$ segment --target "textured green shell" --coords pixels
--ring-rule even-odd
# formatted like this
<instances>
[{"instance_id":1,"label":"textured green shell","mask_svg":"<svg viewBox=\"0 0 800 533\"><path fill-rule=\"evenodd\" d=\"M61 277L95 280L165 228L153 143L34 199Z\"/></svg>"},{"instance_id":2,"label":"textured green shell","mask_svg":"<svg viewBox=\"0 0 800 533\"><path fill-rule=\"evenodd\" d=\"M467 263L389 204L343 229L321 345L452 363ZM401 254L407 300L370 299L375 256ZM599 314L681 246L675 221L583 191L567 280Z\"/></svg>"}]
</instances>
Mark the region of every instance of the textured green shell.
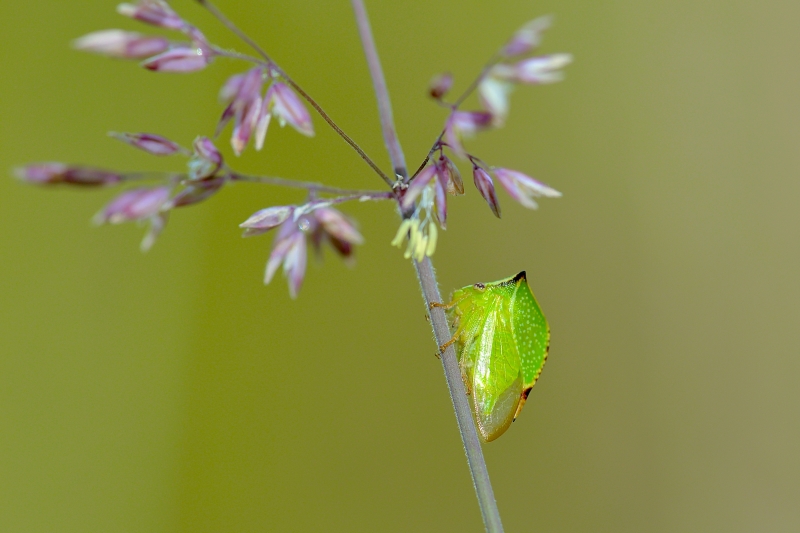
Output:
<instances>
[{"instance_id":1,"label":"textured green shell","mask_svg":"<svg viewBox=\"0 0 800 533\"><path fill-rule=\"evenodd\" d=\"M491 441L503 434L522 409L529 393L539 376L547 357L550 336L548 324L527 282L524 270L515 276L491 283L479 283L454 291L451 302L444 307L455 331L454 338L459 364L467 390L470 395L479 432L485 441Z\"/></svg>"}]
</instances>

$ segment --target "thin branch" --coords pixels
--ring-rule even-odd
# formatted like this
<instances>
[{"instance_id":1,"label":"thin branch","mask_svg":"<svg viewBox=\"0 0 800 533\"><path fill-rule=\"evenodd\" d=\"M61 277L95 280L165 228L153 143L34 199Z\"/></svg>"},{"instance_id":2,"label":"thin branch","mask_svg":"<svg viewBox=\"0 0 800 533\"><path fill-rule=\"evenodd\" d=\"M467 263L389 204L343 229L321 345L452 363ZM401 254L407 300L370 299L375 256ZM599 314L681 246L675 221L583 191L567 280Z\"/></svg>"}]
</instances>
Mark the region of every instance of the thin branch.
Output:
<instances>
[{"instance_id":1,"label":"thin branch","mask_svg":"<svg viewBox=\"0 0 800 533\"><path fill-rule=\"evenodd\" d=\"M154 171L134 171L132 172L127 172L119 174L123 182L158 180L179 181L188 177L185 173Z\"/></svg>"},{"instance_id":2,"label":"thin branch","mask_svg":"<svg viewBox=\"0 0 800 533\"><path fill-rule=\"evenodd\" d=\"M445 351L441 358L448 387L468 461L486 530L491 533L501 533L503 528L481 447L464 388L454 349L451 345ZM378 99L385 140L395 169L402 168L405 172L405 164L392 117L390 100L387 92L365 9L362 0L352 0L359 30ZM431 261L427 256L422 262L414 262L425 301L427 305L437 343L440 347L450 339L450 332L444 312L440 307L431 309L430 304L436 302L442 302ZM404 179L408 176L403 172L399 172Z\"/></svg>"},{"instance_id":3,"label":"thin branch","mask_svg":"<svg viewBox=\"0 0 800 533\"><path fill-rule=\"evenodd\" d=\"M354 140L345 133L321 107L311 96L307 93L254 41L242 31L208 0L195 0L204 7L227 28L255 50L258 54L262 56L266 65L278 74L299 94L305 99L340 137L355 150L364 161L383 179L386 184L392 187L395 181L385 174ZM233 53L221 53L230 57L235 57L239 59L252 60L249 56ZM224 51L214 49L219 53Z\"/></svg>"},{"instance_id":4,"label":"thin branch","mask_svg":"<svg viewBox=\"0 0 800 533\"><path fill-rule=\"evenodd\" d=\"M321 193L339 195L346 195L356 197L366 197L383 199L394 197L391 192L382 191L360 190L345 189L336 187L328 186L320 183L303 181L277 177L267 176L257 176L242 174L229 169L228 174L233 181L256 183L261 183L294 188L304 189L310 191Z\"/></svg>"},{"instance_id":5,"label":"thin branch","mask_svg":"<svg viewBox=\"0 0 800 533\"><path fill-rule=\"evenodd\" d=\"M252 48L268 62L273 63L271 59L261 47L245 33L242 31L208 0L195 0L204 7L216 18L233 33Z\"/></svg>"},{"instance_id":6,"label":"thin branch","mask_svg":"<svg viewBox=\"0 0 800 533\"><path fill-rule=\"evenodd\" d=\"M387 176L367 154L361 149L359 145L342 130L327 114L311 96L306 93L301 87L285 74L282 70L278 69L284 80L310 104L339 136L343 138L361 157L391 188L394 184L394 180Z\"/></svg>"},{"instance_id":7,"label":"thin branch","mask_svg":"<svg viewBox=\"0 0 800 533\"><path fill-rule=\"evenodd\" d=\"M236 59L253 63L267 67L271 64L260 58L249 55L232 50L228 50L212 44L211 48L215 54L224 57L231 59Z\"/></svg>"},{"instance_id":8,"label":"thin branch","mask_svg":"<svg viewBox=\"0 0 800 533\"><path fill-rule=\"evenodd\" d=\"M406 179L407 183L414 179L425 167L428 163L433 154L438 148L442 138L445 130L443 129L432 146L425 158L421 164L413 174Z\"/></svg>"},{"instance_id":9,"label":"thin branch","mask_svg":"<svg viewBox=\"0 0 800 533\"><path fill-rule=\"evenodd\" d=\"M379 113L384 141L390 156L395 174L406 178L407 170L404 154L398 139L394 124L391 103L385 79L374 41L369 21L364 4L362 0L352 0L359 32L372 80L375 93L378 101Z\"/></svg>"},{"instance_id":10,"label":"thin branch","mask_svg":"<svg viewBox=\"0 0 800 533\"><path fill-rule=\"evenodd\" d=\"M452 109L455 111L477 87L490 70L502 56L499 52L496 52L484 66L478 75L462 93L452 105Z\"/></svg>"},{"instance_id":11,"label":"thin branch","mask_svg":"<svg viewBox=\"0 0 800 533\"><path fill-rule=\"evenodd\" d=\"M328 205L334 205L352 201L357 201L361 202L370 201L378 201L390 199L394 199L394 194L391 192L375 192L367 194L354 194L347 196L341 196L333 198L325 198L318 201Z\"/></svg>"},{"instance_id":12,"label":"thin branch","mask_svg":"<svg viewBox=\"0 0 800 533\"><path fill-rule=\"evenodd\" d=\"M441 359L459 427L478 499L486 531L492 533L504 532L480 443L468 403L460 369L458 365L454 349L451 344L441 355ZM427 305L437 345L441 346L449 340L451 335L443 309L437 307L431 308L430 304L442 302L432 263L427 256L422 262L414 262L425 301Z\"/></svg>"},{"instance_id":13,"label":"thin branch","mask_svg":"<svg viewBox=\"0 0 800 533\"><path fill-rule=\"evenodd\" d=\"M498 51L492 57L484 66L478 75L462 93L450 107L451 109L450 114L458 110L460 106L478 86L488 73L491 68L495 65L502 56ZM438 148L445 131L443 128L422 163L414 173L406 181L406 183L410 182L428 163L432 155Z\"/></svg>"}]
</instances>

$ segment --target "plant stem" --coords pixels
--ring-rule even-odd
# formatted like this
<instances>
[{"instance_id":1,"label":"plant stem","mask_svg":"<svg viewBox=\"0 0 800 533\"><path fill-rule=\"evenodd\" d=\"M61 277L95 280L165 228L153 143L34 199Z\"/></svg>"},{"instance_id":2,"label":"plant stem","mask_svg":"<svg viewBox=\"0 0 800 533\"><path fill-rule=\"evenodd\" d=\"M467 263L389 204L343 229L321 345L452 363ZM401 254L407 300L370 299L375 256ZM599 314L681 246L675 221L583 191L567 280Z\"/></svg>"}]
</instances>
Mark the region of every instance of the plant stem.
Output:
<instances>
[{"instance_id":1,"label":"plant stem","mask_svg":"<svg viewBox=\"0 0 800 533\"><path fill-rule=\"evenodd\" d=\"M470 410L460 370L452 344L440 355L449 391L455 412L473 481L486 530L491 533L502 532L503 528L481 446ZM421 262L414 262L425 301L427 305L437 345L441 346L449 340L451 336L444 310L439 307L431 308L430 304L442 302L431 259L427 257Z\"/></svg>"},{"instance_id":2,"label":"plant stem","mask_svg":"<svg viewBox=\"0 0 800 533\"><path fill-rule=\"evenodd\" d=\"M503 528L480 443L467 399L465 390L454 349L451 344L444 352L441 357L450 396L452 401L484 523L487 533L501 533ZM376 92L384 137L392 162L393 167L404 180L408 177L402 150L398 141L391 111L391 104L366 13L362 0L352 0L359 31ZM430 257L426 257L420 262L414 261L415 266L425 301L427 305L437 344L440 346L449 340L451 335L444 312L440 307L431 309L430 304L442 302Z\"/></svg>"},{"instance_id":3,"label":"plant stem","mask_svg":"<svg viewBox=\"0 0 800 533\"><path fill-rule=\"evenodd\" d=\"M352 3L356 18L358 29L363 46L373 83L374 90L378 100L379 113L385 145L390 156L395 174L403 177L407 177L407 168L402 148L399 142L394 124L391 102L372 33L368 17L362 0L353 0Z\"/></svg>"},{"instance_id":4,"label":"plant stem","mask_svg":"<svg viewBox=\"0 0 800 533\"><path fill-rule=\"evenodd\" d=\"M248 175L228 170L228 175L233 181L270 184L272 185L303 189L321 193L340 195L347 195L355 197L366 197L383 199L393 197L393 193L384 191L356 190L346 189L324 185L319 183L302 181L270 176L258 176Z\"/></svg>"},{"instance_id":5,"label":"plant stem","mask_svg":"<svg viewBox=\"0 0 800 533\"><path fill-rule=\"evenodd\" d=\"M357 143L344 132L311 96L307 93L254 41L242 31L208 0L195 0L204 7L227 28L255 50L264 60L269 68L277 73L299 94L304 98L342 139L355 150L364 161L380 176L389 187L393 186L395 180L386 175L360 147ZM248 56L235 53L227 53L215 47L215 52L232 58L251 60Z\"/></svg>"}]
</instances>

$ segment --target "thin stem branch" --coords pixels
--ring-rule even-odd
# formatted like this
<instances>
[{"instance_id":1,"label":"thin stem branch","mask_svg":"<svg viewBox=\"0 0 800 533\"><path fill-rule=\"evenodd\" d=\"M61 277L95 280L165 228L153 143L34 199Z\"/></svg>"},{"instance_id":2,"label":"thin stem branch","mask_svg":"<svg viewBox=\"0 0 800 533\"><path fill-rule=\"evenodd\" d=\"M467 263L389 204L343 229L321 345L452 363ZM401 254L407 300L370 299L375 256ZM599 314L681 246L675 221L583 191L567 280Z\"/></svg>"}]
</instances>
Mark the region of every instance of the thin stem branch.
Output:
<instances>
[{"instance_id":1,"label":"thin stem branch","mask_svg":"<svg viewBox=\"0 0 800 533\"><path fill-rule=\"evenodd\" d=\"M217 55L231 59L236 59L253 63L267 67L270 66L268 62L260 58L249 55L232 50L225 49L215 45L211 45L213 52Z\"/></svg>"},{"instance_id":2,"label":"thin stem branch","mask_svg":"<svg viewBox=\"0 0 800 533\"><path fill-rule=\"evenodd\" d=\"M423 161L414 173L406 179L407 183L414 179L425 167L428 163L433 154L438 147L444 134L445 130L443 129L440 133Z\"/></svg>"},{"instance_id":3,"label":"thin stem branch","mask_svg":"<svg viewBox=\"0 0 800 533\"><path fill-rule=\"evenodd\" d=\"M465 389L453 346L451 345L440 355L449 391L455 412L484 523L487 532L494 533L504 532L479 439L470 410ZM449 340L451 335L443 308L436 307L431 308L431 303L441 303L442 301L431 260L427 257L421 262L414 262L425 301L427 305L437 345L441 346Z\"/></svg>"},{"instance_id":4,"label":"thin stem branch","mask_svg":"<svg viewBox=\"0 0 800 533\"><path fill-rule=\"evenodd\" d=\"M328 198L322 199L319 201L329 205L334 205L352 201L358 201L362 202L367 201L380 201L394 198L393 192L374 192L369 194L354 194L347 196L341 196L333 198Z\"/></svg>"},{"instance_id":5,"label":"thin stem branch","mask_svg":"<svg viewBox=\"0 0 800 533\"><path fill-rule=\"evenodd\" d=\"M476 89L479 84L501 57L501 54L496 52L484 66L478 75L462 93L453 104L452 107L453 111L457 110L467 97Z\"/></svg>"},{"instance_id":6,"label":"thin stem branch","mask_svg":"<svg viewBox=\"0 0 800 533\"><path fill-rule=\"evenodd\" d=\"M339 195L347 195L355 197L391 198L394 194L384 191L358 190L346 189L324 185L320 183L303 181L277 177L267 176L256 176L243 174L229 170L228 175L233 181L257 183L261 183L287 187L303 189L320 193Z\"/></svg>"},{"instance_id":7,"label":"thin stem branch","mask_svg":"<svg viewBox=\"0 0 800 533\"><path fill-rule=\"evenodd\" d=\"M242 31L208 0L195 0L204 7L227 28L255 50L264 60L267 66L278 74L299 94L305 99L340 137L357 152L362 159L381 177L388 186L392 187L395 181L385 174L377 165L360 147L357 143L342 130L314 99L299 86L260 46ZM240 59L252 60L248 55L234 54L221 54Z\"/></svg>"},{"instance_id":8,"label":"thin stem branch","mask_svg":"<svg viewBox=\"0 0 800 533\"><path fill-rule=\"evenodd\" d=\"M377 52L365 6L362 0L351 0L357 22L358 29L378 102L379 113L384 141L390 156L395 174L406 178L407 170L404 154L398 139L394 123L391 103L385 79Z\"/></svg>"},{"instance_id":9,"label":"thin stem branch","mask_svg":"<svg viewBox=\"0 0 800 533\"><path fill-rule=\"evenodd\" d=\"M484 66L478 75L462 93L450 107L450 114L458 110L460 106L478 86L491 69L498 61L503 56L497 51L488 62ZM437 149L445 132L444 128L438 136L425 158L421 164L411 177L405 181L410 182L418 173L424 169L433 154Z\"/></svg>"},{"instance_id":10,"label":"thin stem branch","mask_svg":"<svg viewBox=\"0 0 800 533\"><path fill-rule=\"evenodd\" d=\"M384 181L391 188L394 184L394 180L387 176L367 154L362 150L358 144L341 129L317 103L313 98L309 95L296 83L283 72L279 70L281 75L287 83L307 101L340 137L342 137L361 157Z\"/></svg>"},{"instance_id":11,"label":"thin stem branch","mask_svg":"<svg viewBox=\"0 0 800 533\"><path fill-rule=\"evenodd\" d=\"M501 533L503 528L477 432L467 400L466 393L453 347L449 346L441 357L447 383L468 461L486 530L491 533ZM377 96L385 140L394 168L403 170L399 173L405 180L407 176L402 149L398 141L391 111L391 105L372 36L370 27L362 0L352 0L358 26ZM430 257L426 257L420 262L414 261L424 298L427 305L437 343L440 347L450 339L450 332L444 312L441 308L431 308L430 304L442 302Z\"/></svg>"},{"instance_id":12,"label":"thin stem branch","mask_svg":"<svg viewBox=\"0 0 800 533\"><path fill-rule=\"evenodd\" d=\"M166 172L158 171L136 171L132 172L127 172L119 174L124 182L158 180L179 180L188 177L185 173Z\"/></svg>"},{"instance_id":13,"label":"thin stem branch","mask_svg":"<svg viewBox=\"0 0 800 533\"><path fill-rule=\"evenodd\" d=\"M242 31L219 10L214 4L207 0L195 0L204 7L216 18L233 33L252 48L268 62L272 63L271 59L261 47L245 33Z\"/></svg>"}]
</instances>

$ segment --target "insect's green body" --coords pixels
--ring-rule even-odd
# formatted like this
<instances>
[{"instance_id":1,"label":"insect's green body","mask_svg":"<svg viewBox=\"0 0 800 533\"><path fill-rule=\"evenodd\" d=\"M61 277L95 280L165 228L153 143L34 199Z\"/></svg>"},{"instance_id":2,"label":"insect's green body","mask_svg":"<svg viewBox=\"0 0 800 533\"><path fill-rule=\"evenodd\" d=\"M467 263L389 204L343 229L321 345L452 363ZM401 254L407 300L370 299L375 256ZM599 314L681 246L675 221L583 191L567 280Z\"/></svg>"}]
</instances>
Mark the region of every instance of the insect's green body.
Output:
<instances>
[{"instance_id":1,"label":"insect's green body","mask_svg":"<svg viewBox=\"0 0 800 533\"><path fill-rule=\"evenodd\" d=\"M547 356L550 336L548 324L527 283L524 271L515 276L492 283L471 285L455 291L451 302L445 306L448 317L456 331L452 340L456 345L459 364L468 392L471 396L477 424L482 437L487 441L494 440L504 432L520 412L530 391L540 374Z\"/></svg>"}]
</instances>

